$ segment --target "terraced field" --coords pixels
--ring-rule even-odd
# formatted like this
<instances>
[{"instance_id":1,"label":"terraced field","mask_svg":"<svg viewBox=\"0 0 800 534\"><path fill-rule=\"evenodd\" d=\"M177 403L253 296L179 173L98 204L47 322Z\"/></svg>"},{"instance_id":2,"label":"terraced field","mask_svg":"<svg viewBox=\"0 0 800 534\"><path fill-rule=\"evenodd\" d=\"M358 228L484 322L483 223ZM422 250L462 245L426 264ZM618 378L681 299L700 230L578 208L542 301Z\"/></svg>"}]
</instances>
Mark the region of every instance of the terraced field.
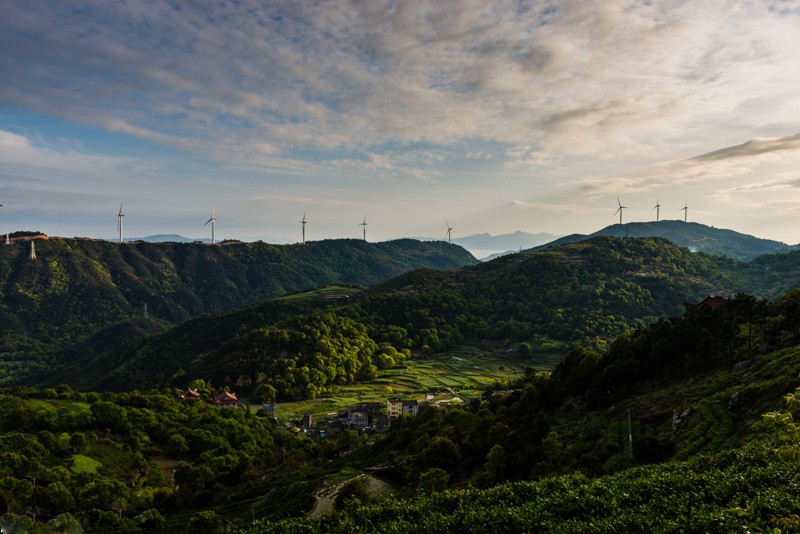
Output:
<instances>
[{"instance_id":1,"label":"terraced field","mask_svg":"<svg viewBox=\"0 0 800 534\"><path fill-rule=\"evenodd\" d=\"M500 353L487 351L473 346L463 346L448 352L421 359L406 360L401 366L382 371L375 381L341 387L328 396L306 401L279 403L276 407L276 414L281 421L300 419L305 412L318 417L334 413L350 404L371 401L384 401L389 397L413 398L433 402L456 402L480 396L486 389L493 388L503 389L511 382L521 377L526 366L542 371L550 371L561 358L562 354L538 354L536 358L522 359L514 352Z\"/></svg>"}]
</instances>

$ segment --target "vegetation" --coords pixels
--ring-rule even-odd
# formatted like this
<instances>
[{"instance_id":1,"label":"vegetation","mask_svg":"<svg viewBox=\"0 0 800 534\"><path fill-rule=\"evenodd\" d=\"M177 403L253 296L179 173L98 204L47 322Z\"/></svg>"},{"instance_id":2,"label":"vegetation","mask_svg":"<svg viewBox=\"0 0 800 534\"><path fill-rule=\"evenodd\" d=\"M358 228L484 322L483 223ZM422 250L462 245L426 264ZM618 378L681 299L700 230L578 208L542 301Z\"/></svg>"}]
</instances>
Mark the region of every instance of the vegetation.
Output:
<instances>
[{"instance_id":1,"label":"vegetation","mask_svg":"<svg viewBox=\"0 0 800 534\"><path fill-rule=\"evenodd\" d=\"M216 384L232 384L246 394L260 382L267 381L275 388L279 400L311 398L330 393L337 387L374 378L379 370L391 368L411 356L435 354L466 343L489 343L534 357L565 351L576 342L597 349L620 333L629 333L655 321L682 313L685 302L696 302L711 293L731 291L747 283L753 286L762 270L754 270L732 261L691 253L662 240L599 238L531 254L517 254L456 271L417 270L338 300L306 296L270 302L227 315L197 318L169 331L123 347L115 346L90 360L67 358L73 376L62 372L47 383L65 382L78 388L120 390L184 384L188 377L202 377Z\"/></svg>"},{"instance_id":2,"label":"vegetation","mask_svg":"<svg viewBox=\"0 0 800 534\"><path fill-rule=\"evenodd\" d=\"M523 388L510 394L487 394L482 401L446 410L427 408L416 418L403 418L393 425L375 460L390 459L383 473L408 488L404 496L372 504L354 504L323 520L263 522L255 526L261 532L290 532L507 531L668 531L795 530L798 526L800 448L796 423L797 393L786 395L787 407L775 392L800 390L800 350L796 309L800 292L792 292L773 305L743 295L718 307L695 307L682 316L616 339L602 354L583 348L573 350L548 379L530 374ZM663 349L672 355L669 367L656 357ZM708 340L732 330L732 340L722 335L716 348Z\"/></svg>"},{"instance_id":3,"label":"vegetation","mask_svg":"<svg viewBox=\"0 0 800 534\"><path fill-rule=\"evenodd\" d=\"M39 391L22 387L4 391L0 401L0 512L13 515L34 514L53 531L58 521L75 520L85 530L129 530L187 522L197 509L223 505L244 491L262 490L278 479L283 481L312 472L321 455L319 445L275 426L273 419L242 410L219 408L199 400L178 401L176 392L134 392L121 394L75 393L67 387ZM284 500L284 513L307 506L308 495L290 505Z\"/></svg>"},{"instance_id":4,"label":"vegetation","mask_svg":"<svg viewBox=\"0 0 800 534\"><path fill-rule=\"evenodd\" d=\"M321 416L346 409L348 405L360 402L378 401L383 402L389 397L414 398L420 399L430 396L436 401L448 402L456 397L463 400L478 398L487 390L506 390L518 386L526 367L549 372L564 355L556 354L530 356L510 355L491 346L485 347L460 346L452 350L420 358L409 359L393 367L380 370L376 379L365 382L334 387L331 391L314 399L278 403L276 413L280 420L300 420L304 413Z\"/></svg>"},{"instance_id":5,"label":"vegetation","mask_svg":"<svg viewBox=\"0 0 800 534\"><path fill-rule=\"evenodd\" d=\"M75 352L95 349L93 342L74 346L103 328L112 327L114 335L127 330L126 340L162 331L167 327L206 313L222 313L269 298L310 290L328 284L372 284L416 268L452 268L475 263L475 259L460 247L442 242L421 242L407 239L374 244L356 240L335 240L312 242L302 245L271 245L264 243L232 243L213 246L181 243L132 243L120 244L88 239L51 239L41 236L36 242L37 260L31 261L26 240L0 250L0 351L4 358L0 376L10 382L29 371L44 367L49 370L54 353L69 347L66 358L71 359ZM144 315L145 304L150 320L130 321Z\"/></svg>"},{"instance_id":6,"label":"vegetation","mask_svg":"<svg viewBox=\"0 0 800 534\"><path fill-rule=\"evenodd\" d=\"M7 515L0 520L24 530L166 530L311 532L502 531L706 531L798 529L799 440L795 422L800 372L800 289L778 296L768 286L781 271L781 284L797 285L793 263L772 257L748 265L686 251L661 240L598 238L530 254L518 254L457 271L416 270L368 289L341 286L274 299L218 316L202 316L171 329L141 319L98 332L68 354L81 365L55 376L84 388L115 388L123 393L76 392L68 387L5 389L0 396L0 503ZM263 411L216 408L207 400L222 385L260 400L347 403L351 392L370 389L375 399L419 389L475 391L466 380L487 391L458 406L423 406L417 417L400 416L381 439L345 429L336 440L315 441L283 428ZM377 502L361 483L376 476L393 483L396 497ZM708 294L755 286L772 301L744 294L692 306ZM336 509L319 518L302 518L323 490ZM202 398L178 402L178 388L197 388ZM481 381L467 369L487 365ZM552 356L560 351L567 355L554 366ZM780 392L794 392L785 407ZM519 375L521 361L530 365Z\"/></svg>"}]
</instances>

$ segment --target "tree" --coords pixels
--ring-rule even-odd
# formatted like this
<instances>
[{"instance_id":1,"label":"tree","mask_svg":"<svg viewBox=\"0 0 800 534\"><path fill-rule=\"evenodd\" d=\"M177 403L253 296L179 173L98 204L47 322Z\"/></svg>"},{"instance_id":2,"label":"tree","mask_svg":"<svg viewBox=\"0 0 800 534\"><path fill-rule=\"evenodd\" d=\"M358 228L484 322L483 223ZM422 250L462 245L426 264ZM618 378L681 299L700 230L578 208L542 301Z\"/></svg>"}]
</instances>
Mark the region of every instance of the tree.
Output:
<instances>
[{"instance_id":1,"label":"tree","mask_svg":"<svg viewBox=\"0 0 800 534\"><path fill-rule=\"evenodd\" d=\"M339 435L336 441L337 447L340 450L348 450L357 447L359 443L359 437L357 432L353 430L343 430Z\"/></svg>"},{"instance_id":2,"label":"tree","mask_svg":"<svg viewBox=\"0 0 800 534\"><path fill-rule=\"evenodd\" d=\"M421 474L419 480L419 488L424 492L430 494L445 490L449 483L449 474L444 470L440 468L430 468Z\"/></svg>"},{"instance_id":3,"label":"tree","mask_svg":"<svg viewBox=\"0 0 800 534\"><path fill-rule=\"evenodd\" d=\"M271 385L266 383L261 383L253 390L252 397L255 402L263 403L268 402L274 402L277 396L277 392L275 388Z\"/></svg>"},{"instance_id":4,"label":"tree","mask_svg":"<svg viewBox=\"0 0 800 534\"><path fill-rule=\"evenodd\" d=\"M166 520L156 509L148 509L137 516L135 520L141 529L146 530L162 530L166 525Z\"/></svg>"},{"instance_id":5,"label":"tree","mask_svg":"<svg viewBox=\"0 0 800 534\"><path fill-rule=\"evenodd\" d=\"M334 508L341 511L354 502L361 503L369 501L369 494L363 479L359 477L344 483L337 493L334 504Z\"/></svg>"},{"instance_id":6,"label":"tree","mask_svg":"<svg viewBox=\"0 0 800 534\"><path fill-rule=\"evenodd\" d=\"M495 444L487 455L486 460L486 467L494 480L502 480L506 465L506 453L503 447L499 444Z\"/></svg>"},{"instance_id":7,"label":"tree","mask_svg":"<svg viewBox=\"0 0 800 534\"><path fill-rule=\"evenodd\" d=\"M43 491L45 499L45 506L51 510L58 512L69 512L75 510L75 500L67 487L59 480L48 485Z\"/></svg>"},{"instance_id":8,"label":"tree","mask_svg":"<svg viewBox=\"0 0 800 534\"><path fill-rule=\"evenodd\" d=\"M203 533L214 534L224 532L224 524L222 519L215 511L207 510L198 513L189 520L186 527L185 532L193 534L202 532Z\"/></svg>"},{"instance_id":9,"label":"tree","mask_svg":"<svg viewBox=\"0 0 800 534\"><path fill-rule=\"evenodd\" d=\"M458 446L448 438L440 436L436 436L422 452L420 455L421 464L426 467L437 467L451 471L455 469L460 461L461 455Z\"/></svg>"}]
</instances>

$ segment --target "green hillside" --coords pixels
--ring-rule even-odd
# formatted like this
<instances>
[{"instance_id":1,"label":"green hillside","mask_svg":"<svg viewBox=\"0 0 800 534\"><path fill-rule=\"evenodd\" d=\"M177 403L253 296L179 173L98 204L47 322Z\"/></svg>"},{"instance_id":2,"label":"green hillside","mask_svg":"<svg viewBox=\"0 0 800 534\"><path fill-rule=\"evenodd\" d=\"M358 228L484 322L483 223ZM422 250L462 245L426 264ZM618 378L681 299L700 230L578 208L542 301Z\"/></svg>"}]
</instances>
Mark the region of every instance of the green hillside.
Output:
<instances>
[{"instance_id":1,"label":"green hillside","mask_svg":"<svg viewBox=\"0 0 800 534\"><path fill-rule=\"evenodd\" d=\"M210 245L179 243L130 243L120 244L88 239L42 238L35 239L36 260L29 259L30 241L18 239L10 246L0 247L0 352L13 353L24 351L29 354L65 346L94 332L99 328L142 315L145 304L151 318L176 324L205 313L221 313L269 298L332 284L370 285L410 270L425 267L444 269L473 264L477 261L460 247L442 242L422 242L410 240L370 243L357 240L335 240L312 242L302 245L271 245L263 242Z\"/></svg>"},{"instance_id":2,"label":"green hillside","mask_svg":"<svg viewBox=\"0 0 800 534\"><path fill-rule=\"evenodd\" d=\"M689 223L677 220L664 220L657 222L635 222L612 225L588 235L575 234L563 237L534 249L535 250L581 241L593 237L601 236L624 237L659 237L667 239L680 246L712 255L725 256L740 261L750 261L761 255L783 253L797 250L797 246L790 246L777 241L759 238L727 229L720 229L693 222Z\"/></svg>"},{"instance_id":3,"label":"green hillside","mask_svg":"<svg viewBox=\"0 0 800 534\"><path fill-rule=\"evenodd\" d=\"M310 532L495 532L552 531L556 532L797 531L800 506L800 431L794 421L800 407L800 293L794 292L772 304L742 295L717 307L694 307L684 315L618 338L600 353L584 348L574 349L549 377L530 373L519 391L490 395L466 407L428 408L415 418L406 418L393 425L386 440L349 462L362 468L389 460L379 472L400 486L402 496L371 504L363 497L318 520L265 522L245 531L288 532L302 528Z\"/></svg>"},{"instance_id":4,"label":"green hillside","mask_svg":"<svg viewBox=\"0 0 800 534\"><path fill-rule=\"evenodd\" d=\"M195 378L211 379L214 384L238 382L245 393L260 380L269 380L275 387L280 400L313 398L335 386L372 378L382 368L391 367L409 356L442 351L465 342L512 346L530 355L563 351L576 342L599 348L619 333L630 332L662 318L681 314L685 302L697 302L711 293L734 293L757 286L764 271L728 260L694 253L661 239L619 239L603 237L534 253L510 255L488 263L451 271L422 270L411 272L340 299L296 298L268 302L228 315L200 318L157 336L101 353L80 349L84 359L67 359L69 370L48 379L49 384L63 381L79 388L119 390L181 384Z\"/></svg>"},{"instance_id":5,"label":"green hillside","mask_svg":"<svg viewBox=\"0 0 800 534\"><path fill-rule=\"evenodd\" d=\"M416 418L400 417L383 438L344 433L337 439L318 442L278 426L263 412L215 408L205 399L178 401L176 389L83 394L62 386L55 389L5 388L0 398L0 503L8 513L0 519L19 532L164 530L170 532L440 532L777 531L796 531L800 506L800 433L793 421L800 406L800 291L770 302L743 295L714 306L695 306L682 315L618 337L601 349L575 347L550 375L530 372L514 390L487 394L465 405L446 407L424 406ZM347 481L367 476L388 482L393 495L375 503L353 483L350 501L334 503L335 511L319 517L306 517L318 495L345 491ZM313 306L321 294L273 302L276 315L284 305Z\"/></svg>"}]
</instances>

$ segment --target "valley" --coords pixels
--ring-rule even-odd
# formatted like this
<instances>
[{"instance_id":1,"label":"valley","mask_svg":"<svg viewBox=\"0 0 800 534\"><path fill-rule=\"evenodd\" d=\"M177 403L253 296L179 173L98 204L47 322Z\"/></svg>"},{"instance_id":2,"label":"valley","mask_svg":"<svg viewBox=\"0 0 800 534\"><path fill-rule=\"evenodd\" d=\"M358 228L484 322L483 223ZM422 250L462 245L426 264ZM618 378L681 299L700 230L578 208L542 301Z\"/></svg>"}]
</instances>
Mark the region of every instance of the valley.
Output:
<instances>
[{"instance_id":1,"label":"valley","mask_svg":"<svg viewBox=\"0 0 800 534\"><path fill-rule=\"evenodd\" d=\"M783 395L800 388L800 305L797 251L758 257L749 263L693 252L662 239L599 237L452 269L421 268L367 285L342 281L278 295L218 313L204 313L175 324L150 315L82 326L89 334L65 344L49 344L47 356L35 361L31 347L20 343L4 365L32 367L27 374L9 372L0 405L0 496L12 523L28 530L64 529L241 532L418 530L449 532L469 523L474 531L491 531L499 520L508 529L575 527L669 530L672 520L648 501L620 497L660 486L666 509L688 486L668 474L677 469L694 473L693 516L681 519L690 530L714 524L791 525L795 499L780 497L765 516L757 507L780 487L753 481L795 467L790 426L779 424L796 407L784 405ZM388 417L387 398L409 401L408 415L393 415L388 429L375 427L375 415L349 413L375 404ZM19 311L27 302L5 298L8 314L48 317L53 304ZM713 490L735 484L732 471L757 462L745 475L749 490ZM348 412L336 432L322 437L339 412ZM599 495L617 495L600 507ZM563 507L537 507L561 499ZM44 292L41 302L62 297ZM785 477L788 488L800 482ZM144 289L153 279L139 278ZM66 268L63 279L77 277ZM234 399L227 408L218 399ZM314 423L300 422L309 413Z\"/></svg>"}]
</instances>

